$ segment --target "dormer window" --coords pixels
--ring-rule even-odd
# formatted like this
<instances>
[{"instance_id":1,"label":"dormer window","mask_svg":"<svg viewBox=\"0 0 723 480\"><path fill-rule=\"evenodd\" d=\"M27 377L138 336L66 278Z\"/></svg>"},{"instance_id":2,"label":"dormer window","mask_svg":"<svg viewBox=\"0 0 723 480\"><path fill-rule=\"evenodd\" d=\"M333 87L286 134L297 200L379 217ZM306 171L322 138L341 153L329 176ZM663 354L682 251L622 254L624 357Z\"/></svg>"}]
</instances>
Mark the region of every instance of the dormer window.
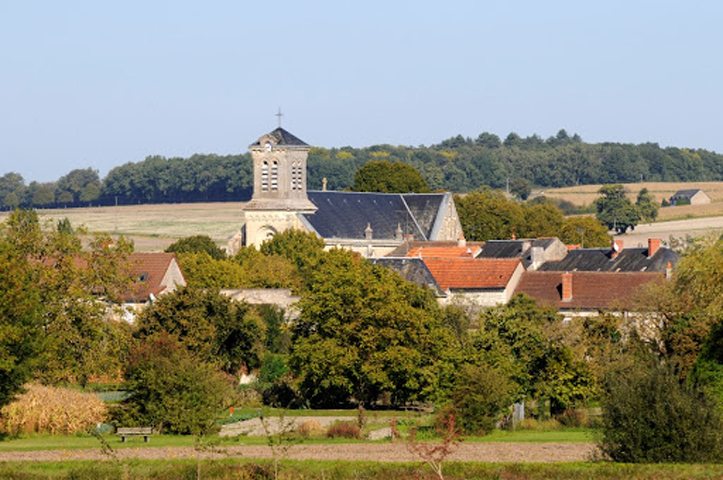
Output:
<instances>
[{"instance_id":1,"label":"dormer window","mask_svg":"<svg viewBox=\"0 0 723 480\"><path fill-rule=\"evenodd\" d=\"M143 282L147 280L148 276L148 274L146 273L141 273L138 278L138 282Z\"/></svg>"}]
</instances>

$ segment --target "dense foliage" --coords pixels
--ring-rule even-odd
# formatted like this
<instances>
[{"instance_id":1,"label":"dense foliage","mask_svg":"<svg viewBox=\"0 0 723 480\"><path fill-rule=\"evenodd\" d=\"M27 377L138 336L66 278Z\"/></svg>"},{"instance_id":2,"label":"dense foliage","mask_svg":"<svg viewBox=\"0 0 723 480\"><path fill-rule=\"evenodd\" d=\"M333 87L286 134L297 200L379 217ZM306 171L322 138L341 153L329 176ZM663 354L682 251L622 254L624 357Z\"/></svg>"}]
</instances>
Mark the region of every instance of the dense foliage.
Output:
<instances>
[{"instance_id":1,"label":"dense foliage","mask_svg":"<svg viewBox=\"0 0 723 480\"><path fill-rule=\"evenodd\" d=\"M484 241L492 239L559 237L564 243L574 244L582 242L586 247L604 247L610 243L606 228L599 222L592 218L578 217L565 218L560 209L544 200L524 203L508 200L502 192L484 188L468 194L455 196L455 202L465 238L472 241Z\"/></svg>"},{"instance_id":2,"label":"dense foliage","mask_svg":"<svg viewBox=\"0 0 723 480\"><path fill-rule=\"evenodd\" d=\"M356 171L371 161L410 165L420 172L430 190L444 190L460 193L471 191L485 185L495 188L509 188L512 193L524 200L531 184L543 187L559 187L586 184L628 183L642 181L690 182L723 180L723 155L700 149L662 148L656 144L585 143L579 136L561 130L556 135L544 140L536 134L523 138L512 132L502 142L497 135L484 132L474 139L457 136L428 147L378 145L362 148L312 148L308 159L308 185L310 189L322 189L322 179L327 178L329 190L342 190L354 187ZM186 159L151 156L139 162L114 167L102 181L91 168L74 170L55 182L26 184L21 175L11 172L0 177L0 208L66 206L160 203L249 200L252 192L252 170L250 153L237 155L198 154Z\"/></svg>"},{"instance_id":3,"label":"dense foliage","mask_svg":"<svg viewBox=\"0 0 723 480\"><path fill-rule=\"evenodd\" d=\"M626 367L609 371L602 400L603 417L601 451L615 461L630 463L716 463L723 460L723 418L717 406L700 387L681 379L675 370L666 364L654 360L634 362Z\"/></svg>"},{"instance_id":4,"label":"dense foliage","mask_svg":"<svg viewBox=\"0 0 723 480\"><path fill-rule=\"evenodd\" d=\"M118 411L124 416L123 421L145 426L151 425L161 432L185 434L205 434L215 429L216 412L220 409L228 405L232 397L231 383L221 373L210 364L202 361L171 335L163 331L144 339L133 350L124 372L127 387L131 392L130 397L124 401L125 411Z\"/></svg>"},{"instance_id":5,"label":"dense foliage","mask_svg":"<svg viewBox=\"0 0 723 480\"><path fill-rule=\"evenodd\" d=\"M356 171L352 191L365 192L396 193L428 193L430 190L426 182L415 168L405 163L397 162L392 163L386 160L371 160Z\"/></svg>"}]
</instances>

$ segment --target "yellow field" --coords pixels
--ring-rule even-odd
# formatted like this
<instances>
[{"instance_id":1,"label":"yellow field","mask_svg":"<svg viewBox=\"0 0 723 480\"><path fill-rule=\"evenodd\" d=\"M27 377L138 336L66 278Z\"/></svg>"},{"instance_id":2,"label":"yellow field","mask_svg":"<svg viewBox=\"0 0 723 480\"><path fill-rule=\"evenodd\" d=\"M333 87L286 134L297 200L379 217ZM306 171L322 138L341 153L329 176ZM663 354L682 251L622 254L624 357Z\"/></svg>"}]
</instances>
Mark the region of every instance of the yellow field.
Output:
<instances>
[{"instance_id":1,"label":"yellow field","mask_svg":"<svg viewBox=\"0 0 723 480\"><path fill-rule=\"evenodd\" d=\"M639 191L646 187L659 203L664 199L668 199L678 190L700 188L711 198L712 203L707 205L691 205L661 208L659 214L659 220L667 220L716 216L723 216L723 182L696 182L688 183L644 182L642 183L625 184L630 199L634 202ZM560 188L556 189L546 189L543 194L550 198L557 198L568 201L579 206L590 205L598 196L597 192L602 185L587 185L581 186Z\"/></svg>"},{"instance_id":2,"label":"yellow field","mask_svg":"<svg viewBox=\"0 0 723 480\"><path fill-rule=\"evenodd\" d=\"M55 222L67 217L73 226L85 225L90 232L104 232L116 236L122 235L134 239L136 251L160 251L179 238L200 234L208 235L220 245L225 245L229 237L238 232L241 224L241 212L242 202L230 202L228 203L202 203L99 207L49 210L37 210L42 219ZM4 211L0 216L0 221L4 221L8 213Z\"/></svg>"}]
</instances>

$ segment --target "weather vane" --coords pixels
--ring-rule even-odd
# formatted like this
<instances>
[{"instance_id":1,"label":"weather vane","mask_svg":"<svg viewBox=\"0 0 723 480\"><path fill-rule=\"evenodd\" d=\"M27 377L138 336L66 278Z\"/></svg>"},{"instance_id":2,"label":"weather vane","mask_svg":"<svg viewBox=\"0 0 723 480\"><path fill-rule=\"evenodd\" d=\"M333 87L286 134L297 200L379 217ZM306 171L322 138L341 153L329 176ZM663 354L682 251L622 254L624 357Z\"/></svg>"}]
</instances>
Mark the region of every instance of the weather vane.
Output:
<instances>
[{"instance_id":1,"label":"weather vane","mask_svg":"<svg viewBox=\"0 0 723 480\"><path fill-rule=\"evenodd\" d=\"M280 107L279 107L278 111L279 112L274 115L278 117L278 126L280 129L281 125L281 122L283 114Z\"/></svg>"}]
</instances>

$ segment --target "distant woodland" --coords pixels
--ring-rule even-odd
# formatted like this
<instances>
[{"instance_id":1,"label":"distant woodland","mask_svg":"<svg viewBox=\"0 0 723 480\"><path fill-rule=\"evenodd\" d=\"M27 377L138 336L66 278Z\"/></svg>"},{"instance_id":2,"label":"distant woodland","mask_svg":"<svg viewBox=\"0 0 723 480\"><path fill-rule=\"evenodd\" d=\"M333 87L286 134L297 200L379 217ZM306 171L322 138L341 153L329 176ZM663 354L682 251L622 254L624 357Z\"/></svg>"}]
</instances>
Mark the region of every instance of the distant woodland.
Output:
<instances>
[{"instance_id":1,"label":"distant woodland","mask_svg":"<svg viewBox=\"0 0 723 480\"><path fill-rule=\"evenodd\" d=\"M524 181L539 187L559 187L579 185L661 181L682 182L723 180L723 155L700 149L662 148L657 144L586 143L576 134L571 136L564 130L545 140L537 135L522 137L512 132L504 139L485 131L475 139L459 135L430 146L402 146L378 145L362 148L312 148L308 160L308 189L320 189L325 177L331 190L345 190L353 185L355 171L371 160L384 160L409 164L419 170L431 189L465 193L482 187L504 188L508 182ZM250 153L226 156L198 154L188 158L170 158L151 156L137 163L130 162L114 168L103 178L92 168L74 170L54 182L27 184L21 175L11 172L0 177L0 208L9 209L21 206L41 208L120 204L208 202L213 201L247 201L251 196L253 179Z\"/></svg>"}]
</instances>

